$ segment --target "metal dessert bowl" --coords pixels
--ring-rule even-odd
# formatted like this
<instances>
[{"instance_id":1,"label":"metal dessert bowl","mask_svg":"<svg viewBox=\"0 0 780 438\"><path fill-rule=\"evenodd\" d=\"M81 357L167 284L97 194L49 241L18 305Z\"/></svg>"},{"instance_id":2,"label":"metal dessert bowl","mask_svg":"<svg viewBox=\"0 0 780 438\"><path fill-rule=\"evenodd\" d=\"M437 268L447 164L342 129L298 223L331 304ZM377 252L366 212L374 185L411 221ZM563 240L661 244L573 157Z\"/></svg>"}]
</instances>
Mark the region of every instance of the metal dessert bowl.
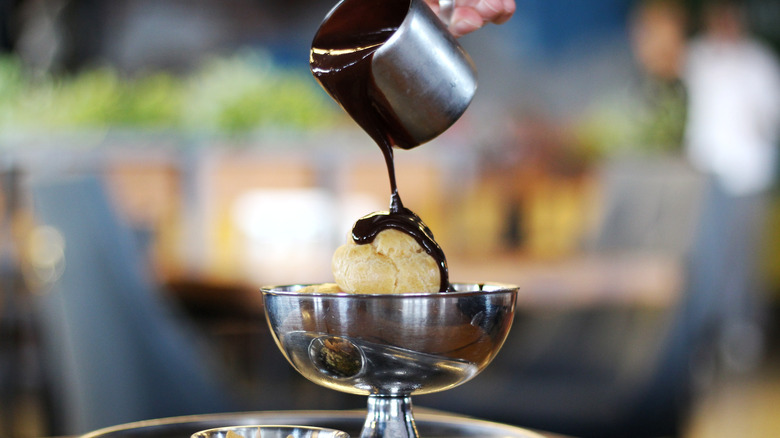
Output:
<instances>
[{"instance_id":1,"label":"metal dessert bowl","mask_svg":"<svg viewBox=\"0 0 780 438\"><path fill-rule=\"evenodd\" d=\"M342 431L318 427L300 426L274 425L261 425L249 426L241 425L243 426L222 427L205 430L192 434L190 438L351 438L348 434Z\"/></svg>"},{"instance_id":2,"label":"metal dessert bowl","mask_svg":"<svg viewBox=\"0 0 780 438\"><path fill-rule=\"evenodd\" d=\"M312 382L338 391L368 396L368 416L361 437L417 436L411 412L411 396L450 389L471 379L487 366L496 355L506 339L512 324L518 287L500 284L455 283L452 292L408 294L338 294L301 292L306 285L271 286L262 289L267 319L277 345L283 354L297 371Z\"/></svg>"}]
</instances>

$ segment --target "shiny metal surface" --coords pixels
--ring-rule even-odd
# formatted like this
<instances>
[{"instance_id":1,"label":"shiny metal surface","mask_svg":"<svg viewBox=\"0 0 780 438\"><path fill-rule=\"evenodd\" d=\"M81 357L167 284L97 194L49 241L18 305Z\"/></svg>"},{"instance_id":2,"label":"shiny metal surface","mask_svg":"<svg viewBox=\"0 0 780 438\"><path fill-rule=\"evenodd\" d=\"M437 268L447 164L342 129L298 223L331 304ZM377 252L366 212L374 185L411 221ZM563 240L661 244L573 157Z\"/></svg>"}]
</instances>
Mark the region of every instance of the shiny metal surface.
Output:
<instances>
[{"instance_id":1,"label":"shiny metal surface","mask_svg":"<svg viewBox=\"0 0 780 438\"><path fill-rule=\"evenodd\" d=\"M501 285L457 284L456 292L424 294L380 295L297 293L304 285L263 288L263 295L268 322L278 346L296 370L313 382L341 391L361 395L404 396L440 391L460 384L472 378L492 360L505 340L512 323L516 296L514 287Z\"/></svg>"},{"instance_id":2,"label":"shiny metal surface","mask_svg":"<svg viewBox=\"0 0 780 438\"><path fill-rule=\"evenodd\" d=\"M489 364L505 341L513 321L517 287L498 284L453 284L454 292L425 294L379 295L299 293L305 285L267 287L262 290L268 322L277 344L284 355L297 371L313 382L335 390L369 396L367 419L361 437L418 437L411 412L411 396L449 389L470 380Z\"/></svg>"},{"instance_id":3,"label":"shiny metal surface","mask_svg":"<svg viewBox=\"0 0 780 438\"><path fill-rule=\"evenodd\" d=\"M365 411L270 411L260 412L217 414L166 418L143 421L115 426L95 431L82 436L81 438L185 438L201 430L228 426L285 424L322 427L341 430L355 437L359 435L365 419ZM421 435L427 438L464 438L468 437L481 438L541 438L550 437L519 427L436 412L422 411L416 413L416 423Z\"/></svg>"},{"instance_id":4,"label":"shiny metal surface","mask_svg":"<svg viewBox=\"0 0 780 438\"><path fill-rule=\"evenodd\" d=\"M191 435L191 438L350 438L349 434L345 432L333 429L305 426L269 425L259 425L247 426L234 426L213 428L197 432Z\"/></svg>"},{"instance_id":5,"label":"shiny metal surface","mask_svg":"<svg viewBox=\"0 0 780 438\"><path fill-rule=\"evenodd\" d=\"M409 10L404 20L396 31L375 53L372 60L372 74L375 85L383 94L392 112L411 137L419 144L423 144L446 131L467 109L476 93L477 83L477 70L471 58L448 30L443 20L448 20L453 8L444 0L441 4L441 19L421 0L409 0Z\"/></svg>"},{"instance_id":6,"label":"shiny metal surface","mask_svg":"<svg viewBox=\"0 0 780 438\"><path fill-rule=\"evenodd\" d=\"M442 20L444 24L448 26L451 22L454 11L455 4L454 0L439 0L438 4L439 8L438 17Z\"/></svg>"}]
</instances>

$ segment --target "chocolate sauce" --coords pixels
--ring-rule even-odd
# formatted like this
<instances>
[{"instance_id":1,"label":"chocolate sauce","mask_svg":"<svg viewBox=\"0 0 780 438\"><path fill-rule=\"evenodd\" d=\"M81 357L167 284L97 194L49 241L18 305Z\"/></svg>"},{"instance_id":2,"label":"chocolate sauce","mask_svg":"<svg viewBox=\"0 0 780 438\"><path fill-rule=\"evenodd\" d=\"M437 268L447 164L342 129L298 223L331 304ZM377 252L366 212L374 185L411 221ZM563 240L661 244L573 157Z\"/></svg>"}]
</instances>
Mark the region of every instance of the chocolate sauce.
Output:
<instances>
[{"instance_id":1,"label":"chocolate sauce","mask_svg":"<svg viewBox=\"0 0 780 438\"><path fill-rule=\"evenodd\" d=\"M447 262L444 253L435 240L431 231L416 214L401 205L399 196L394 196L389 212L376 212L363 217L356 222L352 231L352 237L355 243L364 244L372 242L378 233L386 229L396 229L411 235L421 246L437 263L441 274L440 291L447 291L449 286Z\"/></svg>"},{"instance_id":2,"label":"chocolate sauce","mask_svg":"<svg viewBox=\"0 0 780 438\"><path fill-rule=\"evenodd\" d=\"M390 185L391 199L389 211L374 213L358 220L352 230L353 241L358 244L371 243L378 233L386 229L397 229L414 237L424 250L435 259L439 267L441 280L440 291L445 291L449 288L448 270L445 256L429 229L416 214L403 206L397 188L393 155L395 147L410 149L419 145L401 125L385 98L372 79L371 62L373 55L394 33L403 22L410 7L410 0L344 0L326 19L314 38L310 55L310 66L313 74L323 87L378 145L383 153L387 167Z\"/></svg>"}]
</instances>

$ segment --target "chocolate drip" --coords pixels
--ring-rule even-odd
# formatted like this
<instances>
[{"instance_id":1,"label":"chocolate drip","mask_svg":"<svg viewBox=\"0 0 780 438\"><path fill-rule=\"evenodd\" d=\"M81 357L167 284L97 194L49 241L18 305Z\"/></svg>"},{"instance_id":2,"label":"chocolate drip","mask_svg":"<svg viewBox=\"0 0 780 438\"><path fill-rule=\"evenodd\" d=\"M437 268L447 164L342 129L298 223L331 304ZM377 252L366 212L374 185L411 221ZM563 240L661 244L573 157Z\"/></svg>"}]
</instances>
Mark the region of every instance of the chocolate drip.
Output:
<instances>
[{"instance_id":1,"label":"chocolate drip","mask_svg":"<svg viewBox=\"0 0 780 438\"><path fill-rule=\"evenodd\" d=\"M400 198L396 193L391 204L391 209L387 212L376 212L363 217L356 222L352 231L352 237L355 243L360 244L370 243L382 231L388 229L396 229L412 236L425 251L435 259L440 271L440 291L447 291L449 287L448 270L446 259L442 250L435 240L432 232L416 214L402 205Z\"/></svg>"},{"instance_id":2,"label":"chocolate drip","mask_svg":"<svg viewBox=\"0 0 780 438\"><path fill-rule=\"evenodd\" d=\"M408 149L418 145L401 125L396 115L390 110L385 98L372 79L371 62L374 53L389 39L402 23L409 8L409 0L344 0L341 5L330 14L315 36L312 46L310 58L311 71L323 87L380 147L386 162L390 184L391 204L388 212L373 213L357 221L352 232L353 240L359 244L369 243L384 229L396 229L411 235L438 264L441 276L440 292L448 290L449 283L446 259L430 230L417 215L402 205L397 187L393 155L393 146Z\"/></svg>"}]
</instances>

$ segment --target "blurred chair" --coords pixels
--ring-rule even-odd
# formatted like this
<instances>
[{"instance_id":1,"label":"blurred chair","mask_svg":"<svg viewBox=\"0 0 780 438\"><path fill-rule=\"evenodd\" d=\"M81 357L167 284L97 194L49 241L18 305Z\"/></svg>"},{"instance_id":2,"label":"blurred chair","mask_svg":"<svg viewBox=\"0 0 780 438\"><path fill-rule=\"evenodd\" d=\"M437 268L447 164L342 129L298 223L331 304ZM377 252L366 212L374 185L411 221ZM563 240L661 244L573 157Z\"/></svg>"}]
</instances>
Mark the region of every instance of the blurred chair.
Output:
<instances>
[{"instance_id":1,"label":"blurred chair","mask_svg":"<svg viewBox=\"0 0 780 438\"><path fill-rule=\"evenodd\" d=\"M714 237L704 224L711 221L719 191L710 179L693 171L684 163L675 159L642 157L638 159L622 159L608 164L602 173L603 214L600 226L586 247L585 254L598 254L607 260L602 275L609 275L609 262L633 253L655 254L675 260L683 276L683 290L677 291L678 299L669 308L595 304L581 307L547 308L520 307L509 338L493 363L473 381L451 391L417 398L418 404L509 423L581 437L655 437L680 435L692 397L697 360L712 339L714 291L702 286L708 285L707 271L701 265L713 266L710 259L723 259L723 254L709 254L708 242Z\"/></svg>"},{"instance_id":2,"label":"blurred chair","mask_svg":"<svg viewBox=\"0 0 780 438\"><path fill-rule=\"evenodd\" d=\"M219 366L218 356L156 288L131 230L123 225L115 213L99 180L92 177L73 177L58 180L33 182L32 197L35 217L39 225L32 237L38 239L39 246L33 249L32 265L47 281L37 299L44 365L50 380L54 417L51 434L73 434L131 421L179 415L231 411L241 406Z\"/></svg>"}]
</instances>

